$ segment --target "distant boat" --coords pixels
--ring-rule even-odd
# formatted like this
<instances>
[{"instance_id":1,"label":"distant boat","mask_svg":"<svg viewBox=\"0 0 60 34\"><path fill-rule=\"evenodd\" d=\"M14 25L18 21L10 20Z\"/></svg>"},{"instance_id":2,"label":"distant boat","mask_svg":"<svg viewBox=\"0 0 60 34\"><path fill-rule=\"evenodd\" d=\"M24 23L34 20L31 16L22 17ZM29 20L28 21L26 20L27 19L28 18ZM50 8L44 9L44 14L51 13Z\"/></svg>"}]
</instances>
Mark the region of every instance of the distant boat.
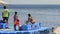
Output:
<instances>
[{"instance_id":1,"label":"distant boat","mask_svg":"<svg viewBox=\"0 0 60 34\"><path fill-rule=\"evenodd\" d=\"M8 4L8 3L1 0L0 1L0 5L4 5Z\"/></svg>"}]
</instances>

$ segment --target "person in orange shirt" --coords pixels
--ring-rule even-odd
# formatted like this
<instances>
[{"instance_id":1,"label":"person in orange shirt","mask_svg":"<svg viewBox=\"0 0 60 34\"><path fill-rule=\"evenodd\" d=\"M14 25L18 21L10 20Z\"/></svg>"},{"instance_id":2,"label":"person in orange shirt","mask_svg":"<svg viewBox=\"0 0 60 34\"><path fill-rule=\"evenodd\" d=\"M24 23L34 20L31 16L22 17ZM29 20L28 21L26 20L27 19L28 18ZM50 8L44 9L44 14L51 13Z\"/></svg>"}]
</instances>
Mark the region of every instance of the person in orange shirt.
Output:
<instances>
[{"instance_id":1,"label":"person in orange shirt","mask_svg":"<svg viewBox=\"0 0 60 34\"><path fill-rule=\"evenodd\" d=\"M14 30L16 30L16 26L18 26L19 29L19 24L20 26L19 21L17 14L17 12L15 12L14 19Z\"/></svg>"}]
</instances>

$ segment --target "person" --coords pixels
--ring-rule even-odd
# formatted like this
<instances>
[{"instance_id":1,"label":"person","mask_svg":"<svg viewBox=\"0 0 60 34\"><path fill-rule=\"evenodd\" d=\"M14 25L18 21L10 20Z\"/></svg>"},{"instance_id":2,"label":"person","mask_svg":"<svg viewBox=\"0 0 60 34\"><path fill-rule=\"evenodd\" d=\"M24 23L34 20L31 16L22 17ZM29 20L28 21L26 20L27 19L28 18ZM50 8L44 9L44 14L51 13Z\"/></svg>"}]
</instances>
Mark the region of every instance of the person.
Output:
<instances>
[{"instance_id":1,"label":"person","mask_svg":"<svg viewBox=\"0 0 60 34\"><path fill-rule=\"evenodd\" d=\"M16 26L18 26L19 29L19 24L20 26L19 21L17 14L17 12L15 12L14 19L14 30L16 30Z\"/></svg>"},{"instance_id":2,"label":"person","mask_svg":"<svg viewBox=\"0 0 60 34\"><path fill-rule=\"evenodd\" d=\"M27 23L31 24L32 22L32 24L36 22L35 21L32 17L31 14L28 14L28 20L26 21L26 25Z\"/></svg>"},{"instance_id":3,"label":"person","mask_svg":"<svg viewBox=\"0 0 60 34\"><path fill-rule=\"evenodd\" d=\"M31 14L28 14L28 21L30 21L32 17Z\"/></svg>"},{"instance_id":4,"label":"person","mask_svg":"<svg viewBox=\"0 0 60 34\"><path fill-rule=\"evenodd\" d=\"M31 14L28 14L28 20L26 20L26 24L28 24L30 21L32 17Z\"/></svg>"},{"instance_id":5,"label":"person","mask_svg":"<svg viewBox=\"0 0 60 34\"><path fill-rule=\"evenodd\" d=\"M32 18L31 14L28 14L28 20L26 22L27 27L28 25L29 30L35 29L34 24L36 23L34 19Z\"/></svg>"},{"instance_id":6,"label":"person","mask_svg":"<svg viewBox=\"0 0 60 34\"><path fill-rule=\"evenodd\" d=\"M9 14L9 10L5 7L7 6L2 7L4 8L2 14L3 21L5 24L5 20L8 25Z\"/></svg>"}]
</instances>

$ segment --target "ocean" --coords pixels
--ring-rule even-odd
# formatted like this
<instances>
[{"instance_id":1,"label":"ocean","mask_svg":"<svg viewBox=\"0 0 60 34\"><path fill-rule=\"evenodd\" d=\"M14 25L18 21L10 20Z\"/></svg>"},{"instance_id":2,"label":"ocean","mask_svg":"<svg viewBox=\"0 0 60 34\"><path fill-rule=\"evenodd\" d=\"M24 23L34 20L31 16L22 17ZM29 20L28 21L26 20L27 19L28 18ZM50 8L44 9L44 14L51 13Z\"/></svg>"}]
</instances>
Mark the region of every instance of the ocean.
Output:
<instances>
[{"instance_id":1,"label":"ocean","mask_svg":"<svg viewBox=\"0 0 60 34\"><path fill-rule=\"evenodd\" d=\"M60 5L7 5L7 7L9 10L10 14L9 19L9 24L8 22L9 27L12 26L13 26L13 20L14 12L17 11L18 12L18 16L20 21L21 26L23 23L24 25L28 17L27 14L31 13L30 14L32 15L33 19L35 19L37 23L40 22L41 24L41 26L46 27L55 27L60 26ZM1 4L0 9L0 21L2 19L2 15L3 7Z\"/></svg>"}]
</instances>

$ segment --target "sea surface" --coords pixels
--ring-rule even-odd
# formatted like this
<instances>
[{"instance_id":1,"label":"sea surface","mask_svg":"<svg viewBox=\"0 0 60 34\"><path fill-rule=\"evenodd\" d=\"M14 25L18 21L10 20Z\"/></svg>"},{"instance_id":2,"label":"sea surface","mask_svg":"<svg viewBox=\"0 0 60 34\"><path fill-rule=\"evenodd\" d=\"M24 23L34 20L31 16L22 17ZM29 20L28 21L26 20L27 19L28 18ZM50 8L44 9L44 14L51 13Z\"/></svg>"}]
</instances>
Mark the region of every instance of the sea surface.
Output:
<instances>
[{"instance_id":1,"label":"sea surface","mask_svg":"<svg viewBox=\"0 0 60 34\"><path fill-rule=\"evenodd\" d=\"M28 17L27 14L31 13L30 14L32 15L33 19L35 19L37 23L40 22L41 24L41 26L48 27L55 27L60 26L60 5L7 5L7 7L9 10L10 14L9 19L9 24L8 22L9 27L12 26L13 26L13 20L14 12L17 11L18 12L18 16L20 21L21 26L23 23L24 25ZM1 4L0 9L0 21L2 19L2 15L3 7Z\"/></svg>"}]
</instances>

